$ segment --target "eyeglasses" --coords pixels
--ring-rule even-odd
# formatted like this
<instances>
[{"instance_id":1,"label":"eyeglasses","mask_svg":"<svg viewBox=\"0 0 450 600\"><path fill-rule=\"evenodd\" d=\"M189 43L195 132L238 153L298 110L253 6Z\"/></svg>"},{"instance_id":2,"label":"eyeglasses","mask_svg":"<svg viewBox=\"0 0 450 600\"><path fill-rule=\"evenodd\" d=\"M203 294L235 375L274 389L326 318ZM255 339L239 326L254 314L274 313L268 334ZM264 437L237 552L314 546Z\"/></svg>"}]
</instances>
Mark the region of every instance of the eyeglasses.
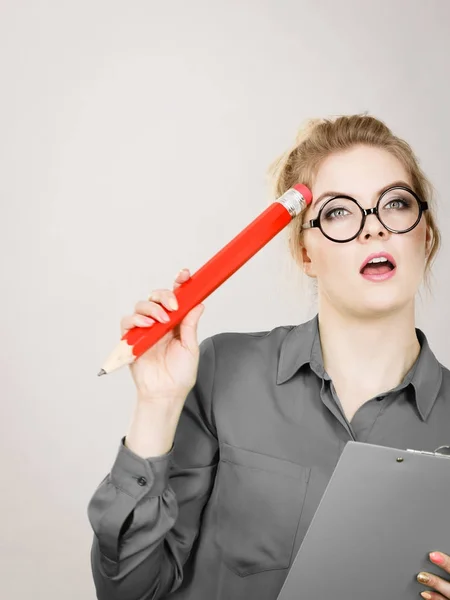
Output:
<instances>
[{"instance_id":1,"label":"eyeglasses","mask_svg":"<svg viewBox=\"0 0 450 600\"><path fill-rule=\"evenodd\" d=\"M363 230L367 216L374 214L385 228L391 232L400 234L409 232L416 227L420 220L423 212L428 209L428 203L420 199L415 192L406 187L400 186L393 186L382 193L379 198L376 207L365 209L352 197L344 195L332 197L322 206L316 219L311 220L302 225L302 229L319 228L324 236L330 240L339 243L348 242L358 237Z\"/></svg>"}]
</instances>

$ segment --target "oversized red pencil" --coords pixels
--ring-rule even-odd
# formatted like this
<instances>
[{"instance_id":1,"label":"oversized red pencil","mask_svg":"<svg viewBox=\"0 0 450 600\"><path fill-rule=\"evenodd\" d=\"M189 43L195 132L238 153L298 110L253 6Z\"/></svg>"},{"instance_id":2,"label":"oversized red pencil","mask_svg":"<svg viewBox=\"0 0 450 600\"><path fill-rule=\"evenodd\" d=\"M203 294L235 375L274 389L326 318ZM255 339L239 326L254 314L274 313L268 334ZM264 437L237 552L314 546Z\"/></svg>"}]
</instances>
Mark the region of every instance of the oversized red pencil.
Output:
<instances>
[{"instance_id":1,"label":"oversized red pencil","mask_svg":"<svg viewBox=\"0 0 450 600\"><path fill-rule=\"evenodd\" d=\"M179 306L178 310L169 312L170 321L166 323L155 322L151 327L134 327L126 333L104 364L98 375L103 375L132 362L158 341L168 332L183 320L186 314L206 298L263 247L312 201L312 193L305 185L296 184L275 201L253 221L197 271L192 275L190 279L174 291Z\"/></svg>"}]
</instances>

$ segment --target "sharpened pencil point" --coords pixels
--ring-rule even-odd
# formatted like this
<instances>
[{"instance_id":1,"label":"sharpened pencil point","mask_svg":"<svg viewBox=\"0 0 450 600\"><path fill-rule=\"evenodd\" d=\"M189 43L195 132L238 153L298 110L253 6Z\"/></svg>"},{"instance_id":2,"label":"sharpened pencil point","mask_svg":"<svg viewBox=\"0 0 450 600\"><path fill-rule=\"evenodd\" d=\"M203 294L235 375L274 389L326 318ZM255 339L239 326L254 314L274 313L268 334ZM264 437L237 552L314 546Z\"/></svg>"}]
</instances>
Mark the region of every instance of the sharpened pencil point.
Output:
<instances>
[{"instance_id":1,"label":"sharpened pencil point","mask_svg":"<svg viewBox=\"0 0 450 600\"><path fill-rule=\"evenodd\" d=\"M102 369L98 372L98 376L101 376L107 373L106 372L104 369Z\"/></svg>"}]
</instances>

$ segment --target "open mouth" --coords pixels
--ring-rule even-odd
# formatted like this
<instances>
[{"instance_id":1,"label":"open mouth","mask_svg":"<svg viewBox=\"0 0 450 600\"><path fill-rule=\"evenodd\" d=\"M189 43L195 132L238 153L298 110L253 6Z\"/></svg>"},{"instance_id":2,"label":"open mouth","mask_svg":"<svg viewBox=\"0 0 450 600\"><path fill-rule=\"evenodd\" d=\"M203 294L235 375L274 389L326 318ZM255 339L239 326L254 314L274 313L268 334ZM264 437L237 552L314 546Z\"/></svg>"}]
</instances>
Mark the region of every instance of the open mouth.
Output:
<instances>
[{"instance_id":1,"label":"open mouth","mask_svg":"<svg viewBox=\"0 0 450 600\"><path fill-rule=\"evenodd\" d=\"M392 278L396 272L396 263L394 258L388 253L383 251L378 253L369 255L363 263L360 269L360 273L364 279L374 282L381 282Z\"/></svg>"},{"instance_id":2,"label":"open mouth","mask_svg":"<svg viewBox=\"0 0 450 600\"><path fill-rule=\"evenodd\" d=\"M369 276L373 275L376 276L385 275L391 272L396 268L394 264L389 260L385 257L373 259L366 264L359 272L363 275Z\"/></svg>"}]
</instances>

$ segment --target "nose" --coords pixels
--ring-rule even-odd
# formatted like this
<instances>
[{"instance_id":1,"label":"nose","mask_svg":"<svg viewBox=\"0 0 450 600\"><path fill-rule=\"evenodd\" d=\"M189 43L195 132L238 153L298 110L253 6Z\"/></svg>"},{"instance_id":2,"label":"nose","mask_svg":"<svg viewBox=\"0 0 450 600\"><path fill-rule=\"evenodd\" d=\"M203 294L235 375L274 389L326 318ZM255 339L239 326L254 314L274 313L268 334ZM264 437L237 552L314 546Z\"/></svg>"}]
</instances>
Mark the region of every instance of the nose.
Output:
<instances>
[{"instance_id":1,"label":"nose","mask_svg":"<svg viewBox=\"0 0 450 600\"><path fill-rule=\"evenodd\" d=\"M388 236L390 233L383 225L378 218L376 214L372 213L366 216L364 226L361 235L365 240L371 237L379 237L383 238Z\"/></svg>"}]
</instances>

